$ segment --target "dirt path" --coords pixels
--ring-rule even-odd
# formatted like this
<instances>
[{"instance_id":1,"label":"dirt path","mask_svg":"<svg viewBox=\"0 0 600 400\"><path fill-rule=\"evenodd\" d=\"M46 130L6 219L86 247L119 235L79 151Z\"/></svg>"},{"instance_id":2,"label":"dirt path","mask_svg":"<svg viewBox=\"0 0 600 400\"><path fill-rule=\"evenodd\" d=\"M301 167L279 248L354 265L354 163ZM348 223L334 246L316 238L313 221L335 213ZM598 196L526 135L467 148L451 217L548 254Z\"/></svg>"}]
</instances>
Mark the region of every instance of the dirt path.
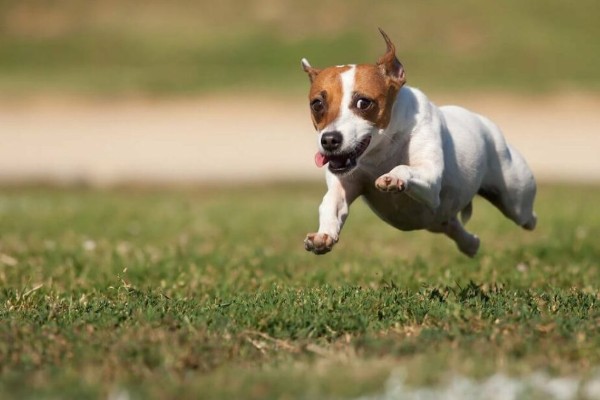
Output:
<instances>
[{"instance_id":1,"label":"dirt path","mask_svg":"<svg viewBox=\"0 0 600 400\"><path fill-rule=\"evenodd\" d=\"M221 182L308 179L321 177L323 172L314 166L315 139L303 95L296 98L245 98L208 98L180 101L133 101L99 102L47 99L17 103L0 102L0 183L44 181L59 183L83 182L101 186L130 182L158 183L175 182ZM539 180L600 182L600 96L566 95L538 98L464 94L457 97L429 96L438 104L460 104L487 115L501 126L510 142L524 154Z\"/></svg>"}]
</instances>

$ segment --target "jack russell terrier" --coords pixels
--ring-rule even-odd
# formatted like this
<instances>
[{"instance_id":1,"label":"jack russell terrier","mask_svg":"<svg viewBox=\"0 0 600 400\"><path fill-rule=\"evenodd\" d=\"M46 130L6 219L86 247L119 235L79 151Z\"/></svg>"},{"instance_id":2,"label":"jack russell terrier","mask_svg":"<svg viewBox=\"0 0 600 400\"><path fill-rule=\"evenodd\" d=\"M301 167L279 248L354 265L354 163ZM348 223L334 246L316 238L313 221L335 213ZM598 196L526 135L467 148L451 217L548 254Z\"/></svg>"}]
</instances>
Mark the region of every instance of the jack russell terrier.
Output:
<instances>
[{"instance_id":1,"label":"jack russell terrier","mask_svg":"<svg viewBox=\"0 0 600 400\"><path fill-rule=\"evenodd\" d=\"M523 157L506 142L499 128L487 118L457 106L436 107L420 90L406 86L405 71L395 54L395 47L387 35L380 29L388 50L374 65L343 65L319 69L313 68L304 58L301 65L311 81L309 97L312 120L318 135L318 151L314 158L318 168L328 164L326 179L328 189L319 208L319 232L308 234L304 242L305 249L319 255L329 252L337 241L352 202L362 195L369 206L382 220L403 231L423 229L436 233L443 233L454 241L461 252L472 258L477 252L480 244L478 237L466 231L457 216L460 212L462 223L468 222L472 212L472 199L477 193L488 200L506 216L524 229L534 230L537 218L532 210L537 186L532 173Z\"/></svg>"}]
</instances>

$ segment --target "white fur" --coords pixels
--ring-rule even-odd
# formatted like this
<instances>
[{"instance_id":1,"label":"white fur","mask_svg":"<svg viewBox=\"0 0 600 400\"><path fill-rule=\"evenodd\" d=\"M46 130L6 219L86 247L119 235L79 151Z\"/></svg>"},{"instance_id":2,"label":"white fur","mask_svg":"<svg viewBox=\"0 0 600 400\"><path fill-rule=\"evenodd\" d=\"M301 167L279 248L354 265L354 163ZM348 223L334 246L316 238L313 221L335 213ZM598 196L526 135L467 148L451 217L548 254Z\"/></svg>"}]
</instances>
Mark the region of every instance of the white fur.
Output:
<instances>
[{"instance_id":1,"label":"white fur","mask_svg":"<svg viewBox=\"0 0 600 400\"><path fill-rule=\"evenodd\" d=\"M443 233L455 241L461 252L473 257L479 248L479 238L465 231L457 216L461 211L468 218L473 197L480 192L486 193L505 216L527 229L534 229L536 221L533 205L536 189L534 177L522 156L507 144L500 130L486 118L457 106L435 107L420 90L404 86L398 93L392 112L391 121L386 129L380 130L358 116L349 109L353 87L355 67L341 74L344 90L340 116L321 132L339 130L344 138L344 148L355 145L367 134L373 135L370 146L358 161L357 167L348 174L339 176L327 171L327 192L319 209L319 232L308 235L305 244L306 249L319 254L327 253L337 241L351 203L361 195L380 218L401 230L426 229L432 232Z\"/></svg>"},{"instance_id":2,"label":"white fur","mask_svg":"<svg viewBox=\"0 0 600 400\"><path fill-rule=\"evenodd\" d=\"M356 69L356 65L347 65L351 68L340 74L342 85L342 97L340 105L340 113L338 117L328 125L321 130L317 136L319 148L322 152L325 152L321 145L321 134L332 131L338 131L342 133L344 138L343 145L339 152L347 152L353 148L367 135L372 134L372 125L367 121L361 118L353 112L350 108L354 91L354 86Z\"/></svg>"}]
</instances>

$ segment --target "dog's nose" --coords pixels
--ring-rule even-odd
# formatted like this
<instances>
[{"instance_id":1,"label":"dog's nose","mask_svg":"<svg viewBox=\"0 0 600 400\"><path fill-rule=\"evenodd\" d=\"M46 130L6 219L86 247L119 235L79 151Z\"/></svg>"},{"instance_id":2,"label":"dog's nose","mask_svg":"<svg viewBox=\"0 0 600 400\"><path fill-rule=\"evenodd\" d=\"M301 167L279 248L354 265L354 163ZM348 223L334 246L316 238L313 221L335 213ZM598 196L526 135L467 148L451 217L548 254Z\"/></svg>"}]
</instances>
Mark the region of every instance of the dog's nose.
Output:
<instances>
[{"instance_id":1,"label":"dog's nose","mask_svg":"<svg viewBox=\"0 0 600 400\"><path fill-rule=\"evenodd\" d=\"M343 137L341 133L337 131L329 131L331 132L326 132L321 135L321 144L324 150L329 151L334 151L338 149L341 145L343 141Z\"/></svg>"}]
</instances>

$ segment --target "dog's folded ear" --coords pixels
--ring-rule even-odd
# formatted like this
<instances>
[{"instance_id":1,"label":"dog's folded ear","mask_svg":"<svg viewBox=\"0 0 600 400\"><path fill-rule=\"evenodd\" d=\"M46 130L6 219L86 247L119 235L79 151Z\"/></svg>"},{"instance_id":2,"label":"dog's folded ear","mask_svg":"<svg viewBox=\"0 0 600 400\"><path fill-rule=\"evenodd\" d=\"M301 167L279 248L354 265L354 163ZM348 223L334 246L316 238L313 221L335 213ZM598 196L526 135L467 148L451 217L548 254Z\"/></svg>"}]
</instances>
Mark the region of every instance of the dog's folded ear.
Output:
<instances>
[{"instance_id":1,"label":"dog's folded ear","mask_svg":"<svg viewBox=\"0 0 600 400\"><path fill-rule=\"evenodd\" d=\"M303 70L308 74L310 82L312 83L316 77L321 71L321 70L312 67L306 58L302 58L301 62Z\"/></svg>"},{"instance_id":2,"label":"dog's folded ear","mask_svg":"<svg viewBox=\"0 0 600 400\"><path fill-rule=\"evenodd\" d=\"M406 83L405 73L403 66L397 58L395 54L395 47L386 33L380 28L378 28L386 43L387 49L386 53L380 57L376 64L393 85L397 87L398 89Z\"/></svg>"}]
</instances>

